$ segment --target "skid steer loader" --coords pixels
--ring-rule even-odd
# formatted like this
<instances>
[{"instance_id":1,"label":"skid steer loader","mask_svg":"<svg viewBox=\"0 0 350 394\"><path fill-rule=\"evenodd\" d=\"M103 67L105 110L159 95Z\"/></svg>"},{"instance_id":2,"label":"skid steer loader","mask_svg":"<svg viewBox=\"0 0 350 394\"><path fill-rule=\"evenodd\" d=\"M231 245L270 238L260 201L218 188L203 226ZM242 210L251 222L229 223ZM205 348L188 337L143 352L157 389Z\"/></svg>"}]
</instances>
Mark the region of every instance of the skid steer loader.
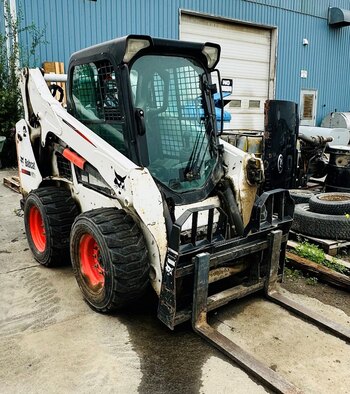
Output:
<instances>
[{"instance_id":1,"label":"skid steer loader","mask_svg":"<svg viewBox=\"0 0 350 394\"><path fill-rule=\"evenodd\" d=\"M216 118L213 98L220 80L219 72L215 70L220 54L220 46L212 43L202 44L131 35L78 51L71 56L67 77L67 110L52 95L61 89L56 85L47 85L48 77L39 69L24 69L21 75L21 87L25 116L16 125L18 161L23 198L22 205L28 242L36 260L49 267L71 259L75 276L87 303L95 310L101 312L113 311L140 297L150 282L159 297L158 316L170 329L190 319L194 329L273 390L281 392L298 392L295 387L212 328L207 322L207 312L251 293L263 291L268 298L313 321L345 339L349 339L349 331L292 302L278 293L276 284L283 274L285 250L293 215L294 204L287 191L280 189L266 192L258 196L257 191L264 175L262 161L221 140ZM62 75L50 78L62 81Z\"/></svg>"}]
</instances>

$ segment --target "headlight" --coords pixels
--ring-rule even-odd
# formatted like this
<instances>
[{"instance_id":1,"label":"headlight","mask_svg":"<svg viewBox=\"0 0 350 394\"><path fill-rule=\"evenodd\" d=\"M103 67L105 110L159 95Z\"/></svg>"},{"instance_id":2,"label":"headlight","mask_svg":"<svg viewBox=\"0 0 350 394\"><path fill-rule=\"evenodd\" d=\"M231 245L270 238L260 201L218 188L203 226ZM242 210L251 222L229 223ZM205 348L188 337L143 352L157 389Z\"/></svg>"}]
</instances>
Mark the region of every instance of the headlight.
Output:
<instances>
[{"instance_id":1,"label":"headlight","mask_svg":"<svg viewBox=\"0 0 350 394\"><path fill-rule=\"evenodd\" d=\"M125 54L123 60L126 64L127 63L141 50L150 46L150 41L146 39L130 38L127 41L126 49Z\"/></svg>"},{"instance_id":2,"label":"headlight","mask_svg":"<svg viewBox=\"0 0 350 394\"><path fill-rule=\"evenodd\" d=\"M207 43L203 46L202 53L206 56L208 64L208 68L210 69L214 67L215 67L219 60L220 50L220 45L214 46L211 45Z\"/></svg>"}]
</instances>

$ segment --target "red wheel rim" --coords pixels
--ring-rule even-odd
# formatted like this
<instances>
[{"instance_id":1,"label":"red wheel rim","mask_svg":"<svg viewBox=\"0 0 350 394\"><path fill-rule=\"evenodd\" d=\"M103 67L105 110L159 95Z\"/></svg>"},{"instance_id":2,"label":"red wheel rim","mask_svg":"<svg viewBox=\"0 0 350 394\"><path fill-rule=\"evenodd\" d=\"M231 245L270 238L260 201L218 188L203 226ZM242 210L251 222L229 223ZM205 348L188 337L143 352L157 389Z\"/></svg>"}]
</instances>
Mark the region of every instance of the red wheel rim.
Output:
<instances>
[{"instance_id":1,"label":"red wheel rim","mask_svg":"<svg viewBox=\"0 0 350 394\"><path fill-rule=\"evenodd\" d=\"M104 286L105 280L104 274L104 270L101 265L101 259L100 252L98 244L93 237L89 234L85 234L81 239L79 248L80 258L81 271L84 279L88 286L94 291L98 291Z\"/></svg>"},{"instance_id":2,"label":"red wheel rim","mask_svg":"<svg viewBox=\"0 0 350 394\"><path fill-rule=\"evenodd\" d=\"M41 253L45 251L46 245L46 239L45 228L42 216L39 210L36 206L31 206L29 213L29 224L30 234L34 244L37 250Z\"/></svg>"}]
</instances>

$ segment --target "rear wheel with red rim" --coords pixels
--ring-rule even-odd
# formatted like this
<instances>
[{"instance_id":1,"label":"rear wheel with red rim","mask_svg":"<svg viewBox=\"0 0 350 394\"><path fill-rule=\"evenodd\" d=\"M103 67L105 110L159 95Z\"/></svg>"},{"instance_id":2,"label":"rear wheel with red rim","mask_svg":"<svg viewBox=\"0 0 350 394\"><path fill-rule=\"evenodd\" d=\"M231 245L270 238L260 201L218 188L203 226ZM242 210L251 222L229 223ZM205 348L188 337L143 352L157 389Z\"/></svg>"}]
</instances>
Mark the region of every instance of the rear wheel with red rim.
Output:
<instances>
[{"instance_id":1,"label":"rear wheel with red rim","mask_svg":"<svg viewBox=\"0 0 350 394\"><path fill-rule=\"evenodd\" d=\"M147 287L149 280L149 264L147 250L142 233L130 215L124 211L113 208L101 208L80 214L73 224L71 235L71 255L74 274L85 299L92 308L100 312L109 312L117 309L140 297Z\"/></svg>"},{"instance_id":2,"label":"rear wheel with red rim","mask_svg":"<svg viewBox=\"0 0 350 394\"><path fill-rule=\"evenodd\" d=\"M78 209L69 191L63 188L55 187L47 187L31 191L26 198L24 205L24 217L25 227L28 243L35 258L40 264L47 266L53 266L65 263L70 261L69 254L69 244L70 232L74 219L78 214Z\"/></svg>"}]
</instances>

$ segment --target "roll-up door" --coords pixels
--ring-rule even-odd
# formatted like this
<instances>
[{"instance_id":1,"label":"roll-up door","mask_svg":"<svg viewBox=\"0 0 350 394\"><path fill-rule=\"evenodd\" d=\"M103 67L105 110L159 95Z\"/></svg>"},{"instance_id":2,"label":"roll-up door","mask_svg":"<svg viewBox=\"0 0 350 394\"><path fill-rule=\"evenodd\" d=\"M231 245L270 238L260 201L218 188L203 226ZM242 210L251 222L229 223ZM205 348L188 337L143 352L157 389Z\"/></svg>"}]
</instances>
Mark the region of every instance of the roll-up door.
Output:
<instances>
[{"instance_id":1,"label":"roll-up door","mask_svg":"<svg viewBox=\"0 0 350 394\"><path fill-rule=\"evenodd\" d=\"M215 42L221 45L221 59L218 65L222 78L229 86L232 79L232 94L227 98L232 100L224 109L232 114L230 125L224 127L236 130L264 130L264 100L274 98L274 64L275 48L271 48L273 30L266 28L219 20L188 14L181 12L180 39L188 41L204 42L208 41ZM230 91L230 87L226 86L226 90Z\"/></svg>"}]
</instances>

